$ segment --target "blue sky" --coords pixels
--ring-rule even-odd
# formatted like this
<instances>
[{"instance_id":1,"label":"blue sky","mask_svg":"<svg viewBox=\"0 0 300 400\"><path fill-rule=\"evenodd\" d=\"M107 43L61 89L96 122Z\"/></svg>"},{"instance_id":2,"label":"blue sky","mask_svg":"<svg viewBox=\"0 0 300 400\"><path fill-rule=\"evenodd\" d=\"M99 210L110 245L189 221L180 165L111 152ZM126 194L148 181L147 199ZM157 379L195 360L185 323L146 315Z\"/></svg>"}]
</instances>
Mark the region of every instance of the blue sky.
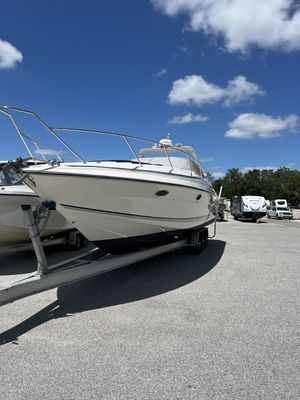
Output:
<instances>
[{"instance_id":1,"label":"blue sky","mask_svg":"<svg viewBox=\"0 0 300 400\"><path fill-rule=\"evenodd\" d=\"M158 140L170 131L174 141L192 145L208 170L218 177L229 168L274 167L286 166L300 170L300 129L299 125L300 83L300 13L295 1L285 0L263 2L256 0L232 1L229 6L227 0L158 0L62 1L12 0L1 4L0 23L0 104L30 109L38 113L51 125L91 128L121 132ZM21 152L20 143L0 117L1 148L0 159L13 158ZM96 143L85 136L75 139L76 148L92 158L100 158Z\"/></svg>"}]
</instances>

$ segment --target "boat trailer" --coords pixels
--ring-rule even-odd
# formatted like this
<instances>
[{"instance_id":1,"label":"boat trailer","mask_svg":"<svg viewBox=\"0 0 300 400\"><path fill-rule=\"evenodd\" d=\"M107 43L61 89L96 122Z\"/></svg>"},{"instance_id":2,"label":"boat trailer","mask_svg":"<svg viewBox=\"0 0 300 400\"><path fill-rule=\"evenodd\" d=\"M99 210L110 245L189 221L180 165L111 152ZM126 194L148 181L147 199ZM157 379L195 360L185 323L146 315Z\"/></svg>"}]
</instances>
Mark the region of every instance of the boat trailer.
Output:
<instances>
[{"instance_id":1,"label":"boat trailer","mask_svg":"<svg viewBox=\"0 0 300 400\"><path fill-rule=\"evenodd\" d=\"M175 242L146 249L133 251L128 253L117 255L108 254L97 248L91 250L80 255L49 266L45 254L38 228L37 223L30 205L23 205L22 208L24 214L37 261L37 271L23 275L18 279L13 281L0 283L0 306L13 302L19 299L39 293L51 289L73 283L80 280L85 279L148 259L159 255L186 247L190 248L194 254L198 254L207 246L208 240L208 229L206 228L191 232L189 237Z\"/></svg>"}]
</instances>

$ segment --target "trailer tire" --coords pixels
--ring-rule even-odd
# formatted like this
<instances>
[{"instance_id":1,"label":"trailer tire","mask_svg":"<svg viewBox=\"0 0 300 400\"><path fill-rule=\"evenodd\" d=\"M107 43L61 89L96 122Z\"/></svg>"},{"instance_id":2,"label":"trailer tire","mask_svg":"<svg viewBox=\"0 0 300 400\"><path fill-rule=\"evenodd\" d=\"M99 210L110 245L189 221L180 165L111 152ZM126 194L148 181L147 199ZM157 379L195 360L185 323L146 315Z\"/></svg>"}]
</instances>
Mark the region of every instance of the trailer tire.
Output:
<instances>
[{"instance_id":1,"label":"trailer tire","mask_svg":"<svg viewBox=\"0 0 300 400\"><path fill-rule=\"evenodd\" d=\"M204 236L205 240L204 241L204 247L205 249L208 245L208 229L206 228L204 232Z\"/></svg>"},{"instance_id":2,"label":"trailer tire","mask_svg":"<svg viewBox=\"0 0 300 400\"><path fill-rule=\"evenodd\" d=\"M68 249L76 251L85 246L83 240L84 236L81 233L77 232L76 233L72 232L71 233L68 239L68 243L67 245ZM75 234L75 238L74 236Z\"/></svg>"},{"instance_id":3,"label":"trailer tire","mask_svg":"<svg viewBox=\"0 0 300 400\"><path fill-rule=\"evenodd\" d=\"M81 247L81 238L79 234L77 235L76 236L75 243L73 245L73 249L75 250L79 250Z\"/></svg>"},{"instance_id":4,"label":"trailer tire","mask_svg":"<svg viewBox=\"0 0 300 400\"><path fill-rule=\"evenodd\" d=\"M191 249L192 254L198 255L207 247L208 243L208 231L207 229L203 229L202 231L197 232L197 238L195 242L194 240L193 246L192 244L190 251Z\"/></svg>"},{"instance_id":5,"label":"trailer tire","mask_svg":"<svg viewBox=\"0 0 300 400\"><path fill-rule=\"evenodd\" d=\"M192 247L192 252L194 255L198 255L201 254L202 250L203 252L203 244L202 240L199 240L197 244Z\"/></svg>"},{"instance_id":6,"label":"trailer tire","mask_svg":"<svg viewBox=\"0 0 300 400\"><path fill-rule=\"evenodd\" d=\"M88 243L88 240L84 235L80 234L80 242L81 240L80 247L82 248L86 247Z\"/></svg>"}]
</instances>

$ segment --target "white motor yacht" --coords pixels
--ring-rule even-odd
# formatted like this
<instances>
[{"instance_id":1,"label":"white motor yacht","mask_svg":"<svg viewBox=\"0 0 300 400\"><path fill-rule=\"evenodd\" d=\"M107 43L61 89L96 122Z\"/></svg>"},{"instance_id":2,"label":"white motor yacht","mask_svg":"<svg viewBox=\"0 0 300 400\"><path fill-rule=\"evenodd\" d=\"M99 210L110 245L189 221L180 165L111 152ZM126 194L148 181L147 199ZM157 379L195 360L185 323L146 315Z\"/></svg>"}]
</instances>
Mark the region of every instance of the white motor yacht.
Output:
<instances>
[{"instance_id":1,"label":"white motor yacht","mask_svg":"<svg viewBox=\"0 0 300 400\"><path fill-rule=\"evenodd\" d=\"M213 212L217 197L192 147L180 145L173 146L170 138L164 139L157 143L128 135L79 129L50 128L42 121L43 125L78 158L77 162L67 163L59 161L41 165L34 165L24 169L26 176L24 181L39 197L56 202L56 209L76 228L93 243L102 248L113 253L160 243L174 241L189 234L193 230L199 229L212 223L215 219ZM117 137L126 142L132 154L127 160L103 161L85 161L70 146L65 143L59 135L63 131L87 132ZM130 143L132 139L150 143L150 147L144 148L137 154ZM25 111L13 109L15 111Z\"/></svg>"},{"instance_id":2,"label":"white motor yacht","mask_svg":"<svg viewBox=\"0 0 300 400\"><path fill-rule=\"evenodd\" d=\"M25 222L21 205L30 204L34 212L39 207L41 207L42 201L29 187L22 183L16 183L17 179L12 173L5 173L3 167L8 161L0 161L0 246L6 245L10 245L22 242L28 241L29 237L28 230ZM56 211L50 211L45 210L41 215L39 222L39 226L41 237L59 233L61 231L73 229L73 226L61 215Z\"/></svg>"}]
</instances>

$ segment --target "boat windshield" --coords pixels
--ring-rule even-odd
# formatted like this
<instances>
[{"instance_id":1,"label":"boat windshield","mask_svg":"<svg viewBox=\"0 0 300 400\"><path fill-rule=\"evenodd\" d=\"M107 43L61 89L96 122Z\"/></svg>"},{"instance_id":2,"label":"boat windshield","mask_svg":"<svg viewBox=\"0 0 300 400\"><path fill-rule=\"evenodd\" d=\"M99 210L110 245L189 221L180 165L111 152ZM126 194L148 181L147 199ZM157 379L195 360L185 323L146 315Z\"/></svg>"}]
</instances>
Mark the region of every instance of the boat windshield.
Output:
<instances>
[{"instance_id":1,"label":"boat windshield","mask_svg":"<svg viewBox=\"0 0 300 400\"><path fill-rule=\"evenodd\" d=\"M164 146L164 147L145 148L140 150L139 161L143 163L171 166L174 168L185 169L195 173L203 177L207 177L206 176L205 172L193 149L189 146L181 146L177 148L173 147Z\"/></svg>"},{"instance_id":2,"label":"boat windshield","mask_svg":"<svg viewBox=\"0 0 300 400\"><path fill-rule=\"evenodd\" d=\"M10 171L5 174L4 173L2 167L0 170L0 186L10 186L19 184L23 184L19 182L18 183L18 177L11 171Z\"/></svg>"}]
</instances>

